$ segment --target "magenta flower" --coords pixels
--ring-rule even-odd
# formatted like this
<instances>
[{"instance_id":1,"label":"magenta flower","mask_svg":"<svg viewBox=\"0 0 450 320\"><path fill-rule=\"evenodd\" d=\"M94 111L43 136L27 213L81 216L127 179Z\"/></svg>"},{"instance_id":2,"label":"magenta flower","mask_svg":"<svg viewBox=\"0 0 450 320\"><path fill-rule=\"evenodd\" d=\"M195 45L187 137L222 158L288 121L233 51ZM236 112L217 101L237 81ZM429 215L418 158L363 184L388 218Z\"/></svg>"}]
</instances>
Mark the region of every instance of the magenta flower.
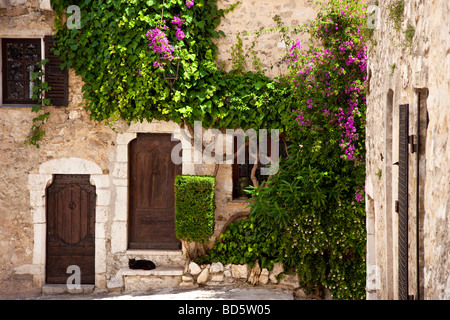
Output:
<instances>
[{"instance_id":1,"label":"magenta flower","mask_svg":"<svg viewBox=\"0 0 450 320\"><path fill-rule=\"evenodd\" d=\"M184 33L181 29L177 29L176 34L177 39L180 40L184 39L185 38L185 34Z\"/></svg>"},{"instance_id":2,"label":"magenta flower","mask_svg":"<svg viewBox=\"0 0 450 320\"><path fill-rule=\"evenodd\" d=\"M190 9L193 5L194 7L194 0L187 0L186 2L186 6Z\"/></svg>"},{"instance_id":3,"label":"magenta flower","mask_svg":"<svg viewBox=\"0 0 450 320\"><path fill-rule=\"evenodd\" d=\"M365 191L363 186L363 190L357 190L355 193L355 197L357 202L360 202L364 200L364 195Z\"/></svg>"},{"instance_id":4,"label":"magenta flower","mask_svg":"<svg viewBox=\"0 0 450 320\"><path fill-rule=\"evenodd\" d=\"M290 48L290 51L294 51L292 50L297 49L299 50L303 48L299 39L296 39L296 43Z\"/></svg>"},{"instance_id":5,"label":"magenta flower","mask_svg":"<svg viewBox=\"0 0 450 320\"><path fill-rule=\"evenodd\" d=\"M170 59L170 61L173 57L174 48L169 44L169 42L166 37L165 33L161 30L157 28L148 31L146 34L149 40L149 46L151 50L157 54L163 55L165 57Z\"/></svg>"},{"instance_id":6,"label":"magenta flower","mask_svg":"<svg viewBox=\"0 0 450 320\"><path fill-rule=\"evenodd\" d=\"M174 16L173 21L172 19L171 23L176 25L176 29L181 28L181 26L184 22L183 18L182 20L178 15L176 16Z\"/></svg>"}]
</instances>

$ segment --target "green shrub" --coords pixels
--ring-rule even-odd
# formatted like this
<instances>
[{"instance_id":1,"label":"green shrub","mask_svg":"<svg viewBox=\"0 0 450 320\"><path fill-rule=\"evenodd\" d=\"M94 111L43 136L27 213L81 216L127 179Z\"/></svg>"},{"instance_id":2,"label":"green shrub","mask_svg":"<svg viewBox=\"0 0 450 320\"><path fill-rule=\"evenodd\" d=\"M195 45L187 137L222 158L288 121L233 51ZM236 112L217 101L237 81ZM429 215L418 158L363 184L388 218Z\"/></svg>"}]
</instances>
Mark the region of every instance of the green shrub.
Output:
<instances>
[{"instance_id":1,"label":"green shrub","mask_svg":"<svg viewBox=\"0 0 450 320\"><path fill-rule=\"evenodd\" d=\"M282 230L273 225L268 224L263 225L256 219L254 215L250 215L247 219L233 222L227 228L225 232L220 235L221 241L217 240L213 247L205 256L198 259L197 263L204 263L221 262L225 264L231 263L234 264L249 264L251 268L257 260L262 268L272 269L275 262L283 261L282 255L283 251L281 247L283 243L281 237L284 235Z\"/></svg>"},{"instance_id":2,"label":"green shrub","mask_svg":"<svg viewBox=\"0 0 450 320\"><path fill-rule=\"evenodd\" d=\"M251 213L248 220L231 225L222 236L222 242L217 242L204 259L226 263L252 263L259 259L262 266L269 268L274 262L281 261L286 271L296 273L299 277L299 284L307 293L314 288L328 289L334 299L364 299L366 278L366 235L364 193L365 171L365 127L367 72L366 44L360 28L365 25L364 5L355 0L330 0L319 10L318 18L310 24L309 31L312 37L309 47L304 49L298 40L290 49L287 58L290 74L279 77L281 82L291 85L290 95L285 101L291 105L292 112L286 113L280 122L289 144L287 157L280 162L278 173L270 178L265 184L250 189L254 201L250 202Z\"/></svg>"},{"instance_id":3,"label":"green shrub","mask_svg":"<svg viewBox=\"0 0 450 320\"><path fill-rule=\"evenodd\" d=\"M214 195L215 182L215 178L207 176L197 176L177 175L175 182L175 205L176 227L176 235L178 239L190 242L194 242L205 243L214 231L215 193Z\"/></svg>"}]
</instances>

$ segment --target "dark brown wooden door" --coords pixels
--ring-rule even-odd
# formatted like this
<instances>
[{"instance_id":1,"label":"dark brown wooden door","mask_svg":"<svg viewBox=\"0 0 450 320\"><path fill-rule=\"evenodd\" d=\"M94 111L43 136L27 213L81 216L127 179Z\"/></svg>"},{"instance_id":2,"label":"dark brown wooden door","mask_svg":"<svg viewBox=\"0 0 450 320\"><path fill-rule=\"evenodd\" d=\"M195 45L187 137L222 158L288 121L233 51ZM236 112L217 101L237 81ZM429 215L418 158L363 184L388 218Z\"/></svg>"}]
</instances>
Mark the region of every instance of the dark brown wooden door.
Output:
<instances>
[{"instance_id":1,"label":"dark brown wooden door","mask_svg":"<svg viewBox=\"0 0 450 320\"><path fill-rule=\"evenodd\" d=\"M181 249L181 242L176 238L175 225L175 207L174 184L176 175L181 174L181 165L175 165L171 160L171 153L173 148L178 142L171 141L171 134L139 134L137 138L130 143L129 150L130 176L129 185L129 249Z\"/></svg>"},{"instance_id":2,"label":"dark brown wooden door","mask_svg":"<svg viewBox=\"0 0 450 320\"><path fill-rule=\"evenodd\" d=\"M95 186L90 185L89 175L55 175L53 183L47 188L46 196L47 200L47 243L46 266L46 283L51 284L65 284L71 273L67 274L67 268L72 265L79 266L81 273L81 284L94 284L95 280L95 203L96 195Z\"/></svg>"}]
</instances>

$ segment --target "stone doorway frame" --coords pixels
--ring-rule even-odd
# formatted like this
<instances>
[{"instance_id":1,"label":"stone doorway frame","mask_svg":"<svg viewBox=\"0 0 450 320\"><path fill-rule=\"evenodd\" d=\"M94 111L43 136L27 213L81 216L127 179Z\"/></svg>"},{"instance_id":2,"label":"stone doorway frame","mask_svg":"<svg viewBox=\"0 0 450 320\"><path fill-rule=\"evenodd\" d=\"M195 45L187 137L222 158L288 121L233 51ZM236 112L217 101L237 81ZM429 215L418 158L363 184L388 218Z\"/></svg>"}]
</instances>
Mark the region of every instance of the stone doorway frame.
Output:
<instances>
[{"instance_id":1,"label":"stone doorway frame","mask_svg":"<svg viewBox=\"0 0 450 320\"><path fill-rule=\"evenodd\" d=\"M172 134L180 129L179 125L173 122L157 121L155 120L151 122L144 121L141 123L133 123L129 126L125 126L122 122L123 127L119 126L116 141L116 157L110 164L112 171L111 175L112 179L112 184L111 188L114 196L114 212L111 225L111 254L134 253L138 252L140 253L145 252L149 254L158 252L158 255L184 255L184 249L178 250L128 250L128 192L129 166L128 151L129 143L136 138L138 133L155 133ZM194 166L186 164L183 160L182 167L182 174L194 174ZM183 148L189 148L190 144L179 134L175 133L174 138L178 139L183 144ZM185 152L182 157L186 157Z\"/></svg>"},{"instance_id":2,"label":"stone doorway frame","mask_svg":"<svg viewBox=\"0 0 450 320\"><path fill-rule=\"evenodd\" d=\"M44 163L39 166L38 173L28 175L28 187L30 194L30 211L33 218L34 242L32 264L27 267L26 273L33 275L33 281L37 286L42 288L45 284L46 242L46 232L47 228L46 217L46 189L53 181L53 174L90 174L90 183L96 187L96 206L95 229L95 288L106 288L106 244L105 225L107 221L111 196L109 174L103 174L102 169L95 163L84 159L72 157L51 160Z\"/></svg>"}]
</instances>

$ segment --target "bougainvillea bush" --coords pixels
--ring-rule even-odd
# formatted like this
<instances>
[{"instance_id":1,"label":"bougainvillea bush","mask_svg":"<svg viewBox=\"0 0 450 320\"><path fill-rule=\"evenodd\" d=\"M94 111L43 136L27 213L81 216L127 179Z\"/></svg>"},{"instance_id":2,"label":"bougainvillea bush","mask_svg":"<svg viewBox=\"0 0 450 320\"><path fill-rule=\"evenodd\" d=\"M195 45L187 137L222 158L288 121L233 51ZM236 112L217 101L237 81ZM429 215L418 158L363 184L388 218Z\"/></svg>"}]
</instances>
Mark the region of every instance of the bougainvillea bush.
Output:
<instances>
[{"instance_id":1,"label":"bougainvillea bush","mask_svg":"<svg viewBox=\"0 0 450 320\"><path fill-rule=\"evenodd\" d=\"M251 211L261 219L262 224L277 222L281 228L285 228L282 261L298 273L304 286L308 288L319 285L328 288L336 299L352 299L365 297L365 209L362 195L365 176L365 128L366 49L360 29L365 23L363 7L356 1L332 1L322 8L309 30L314 41L308 49L302 49L300 45L294 45L286 59L291 73L282 79L292 86L292 114L287 114L284 120L290 142L289 157L281 164L279 174L272 178L268 185L255 191L256 199Z\"/></svg>"},{"instance_id":2,"label":"bougainvillea bush","mask_svg":"<svg viewBox=\"0 0 450 320\"><path fill-rule=\"evenodd\" d=\"M275 261L283 261L285 268L298 274L303 288L321 287L329 289L334 299L360 299L365 297L365 243L365 212L363 200L363 187L365 176L364 126L365 122L366 48L359 28L365 23L363 7L356 1L332 1L320 8L317 20L301 30L311 33L311 44L307 49L297 40L293 40L290 49L284 60L290 70L289 74L283 76L279 79L290 86L290 111L285 113L282 122L289 142L288 157L280 163L279 172L265 184L253 190L254 200L251 204L252 220L239 222L223 235L223 243L215 245L210 254L211 259L236 255L242 257L240 261L263 258L271 264ZM256 233L265 232L276 237L267 237L255 245L252 232L243 240L233 236L234 230L241 224L252 228ZM271 256L250 254L257 247L272 248L271 242L276 243L277 250L270 250ZM236 246L230 244L238 241Z\"/></svg>"}]
</instances>

